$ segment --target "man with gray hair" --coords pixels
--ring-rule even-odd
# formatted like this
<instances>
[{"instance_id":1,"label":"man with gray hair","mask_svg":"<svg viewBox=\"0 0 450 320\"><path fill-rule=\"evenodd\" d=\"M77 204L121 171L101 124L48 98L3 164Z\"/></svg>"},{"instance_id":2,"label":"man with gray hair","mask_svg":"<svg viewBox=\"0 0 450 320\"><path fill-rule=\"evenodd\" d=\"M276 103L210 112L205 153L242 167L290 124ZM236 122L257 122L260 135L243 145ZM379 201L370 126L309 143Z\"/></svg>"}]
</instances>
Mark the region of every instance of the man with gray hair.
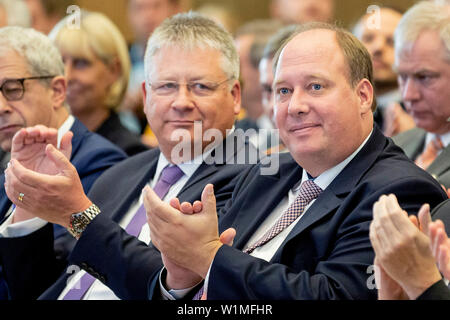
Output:
<instances>
[{"instance_id":1,"label":"man with gray hair","mask_svg":"<svg viewBox=\"0 0 450 320\"><path fill-rule=\"evenodd\" d=\"M402 133L392 138L396 142L415 163L435 177L446 189L450 188L450 124L448 120L450 115L450 92L448 88L450 84L450 6L428 2L421 2L408 10L401 20L395 32L395 67L397 71L400 89L405 106L413 118L417 128Z\"/></svg>"},{"instance_id":2,"label":"man with gray hair","mask_svg":"<svg viewBox=\"0 0 450 320\"><path fill-rule=\"evenodd\" d=\"M32 29L17 27L0 28L0 147L11 153L11 158L19 161L27 168L46 170L44 150L38 147L33 149L26 147L32 141L25 138L31 127L36 126L38 131L44 126L50 129L54 138L48 142L60 145L80 176L83 189L88 192L95 181L105 170L126 157L121 150L103 138L88 131L82 123L69 114L68 107L65 102L66 92L66 83L62 58L58 50L46 36ZM73 242L66 231L58 226L54 228L54 241L37 237L35 231L40 228L48 229L52 233L53 226L42 220L28 215L12 204L2 187L0 191L0 259L3 270L2 275L7 279L10 298L23 298L36 296L37 292L33 288L29 288L32 282L37 286L48 286L51 282L45 276L50 266L38 265L34 260L36 251L43 243L54 244L55 253L59 260L63 261L69 253L69 248ZM29 283L10 279L10 264L19 263L36 277ZM15 196L20 201L26 201L29 195L25 192ZM3 173L0 177L1 186L5 185L5 177ZM71 149L69 146L72 136ZM13 136L17 137L13 143Z\"/></svg>"},{"instance_id":3,"label":"man with gray hair","mask_svg":"<svg viewBox=\"0 0 450 320\"><path fill-rule=\"evenodd\" d=\"M160 253L152 246L146 246L151 241L141 194L146 185L152 186L163 201L168 202L175 197L188 202L199 200L204 186L208 183L214 183L218 195L217 208L221 208L230 197L239 174L249 166L245 162L250 152L256 151L231 131L235 117L240 109L239 59L230 34L211 20L191 12L186 14L179 14L165 21L154 32L148 42L145 58L145 80L142 84L147 120L158 140L159 148L145 152L128 159L110 170L101 177L88 195L78 188L78 176L59 150L49 148L58 173L50 179L43 172L27 170L17 160L5 171L9 182L6 186L7 193L19 207L31 214L66 227L78 240L70 257L71 267L40 297L44 299L142 299L147 297L147 281L160 271L162 264ZM16 191L27 194L28 201L16 201ZM128 256L137 254L136 264L127 262ZM36 184L27 179L38 179L40 183ZM174 204L184 208L184 203ZM39 186L28 190L30 185Z\"/></svg>"}]
</instances>

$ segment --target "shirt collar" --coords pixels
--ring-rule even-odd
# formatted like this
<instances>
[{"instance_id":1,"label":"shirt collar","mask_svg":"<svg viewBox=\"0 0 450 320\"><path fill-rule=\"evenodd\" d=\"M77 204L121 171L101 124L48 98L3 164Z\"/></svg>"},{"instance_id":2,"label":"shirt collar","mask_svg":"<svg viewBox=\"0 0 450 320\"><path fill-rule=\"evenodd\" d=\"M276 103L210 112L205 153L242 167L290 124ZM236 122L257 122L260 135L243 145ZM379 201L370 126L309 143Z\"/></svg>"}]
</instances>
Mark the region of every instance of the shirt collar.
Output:
<instances>
[{"instance_id":1,"label":"shirt collar","mask_svg":"<svg viewBox=\"0 0 450 320\"><path fill-rule=\"evenodd\" d=\"M316 184L324 191L328 186L353 158L357 155L367 142L373 133L373 128L368 136L358 148L348 157L340 163L324 172L317 177L313 179ZM301 183L309 179L308 174L304 169L303 171ZM298 190L301 184L297 183L298 184L294 187L294 191Z\"/></svg>"},{"instance_id":2,"label":"shirt collar","mask_svg":"<svg viewBox=\"0 0 450 320\"><path fill-rule=\"evenodd\" d=\"M74 123L75 119L72 115L69 115L67 118L59 128L58 131L57 146L59 149L61 140L65 133L66 133L70 130Z\"/></svg>"},{"instance_id":3,"label":"shirt collar","mask_svg":"<svg viewBox=\"0 0 450 320\"><path fill-rule=\"evenodd\" d=\"M442 135L439 135L440 138L445 148L450 144L450 132L448 132ZM426 136L425 145L425 146L428 145L429 142L435 138L436 134L435 134L428 132Z\"/></svg>"}]
</instances>

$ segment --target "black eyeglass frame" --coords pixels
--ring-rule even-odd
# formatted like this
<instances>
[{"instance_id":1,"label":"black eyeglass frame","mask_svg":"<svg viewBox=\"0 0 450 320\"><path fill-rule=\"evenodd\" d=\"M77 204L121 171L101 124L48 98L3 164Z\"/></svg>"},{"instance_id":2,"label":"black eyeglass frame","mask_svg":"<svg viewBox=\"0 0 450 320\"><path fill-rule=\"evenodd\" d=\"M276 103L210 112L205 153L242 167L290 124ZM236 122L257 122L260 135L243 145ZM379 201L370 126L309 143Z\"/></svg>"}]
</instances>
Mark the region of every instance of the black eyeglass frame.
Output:
<instances>
[{"instance_id":1,"label":"black eyeglass frame","mask_svg":"<svg viewBox=\"0 0 450 320\"><path fill-rule=\"evenodd\" d=\"M8 101L18 101L22 99L25 93L24 81L29 80L35 80L50 79L56 77L55 75L51 76L47 76L40 76L28 77L16 79L6 79L2 84L0 87L0 91L5 99ZM10 81L14 81L20 83L22 90L20 97L12 99L9 99L5 94L3 90L5 85L5 84Z\"/></svg>"}]
</instances>

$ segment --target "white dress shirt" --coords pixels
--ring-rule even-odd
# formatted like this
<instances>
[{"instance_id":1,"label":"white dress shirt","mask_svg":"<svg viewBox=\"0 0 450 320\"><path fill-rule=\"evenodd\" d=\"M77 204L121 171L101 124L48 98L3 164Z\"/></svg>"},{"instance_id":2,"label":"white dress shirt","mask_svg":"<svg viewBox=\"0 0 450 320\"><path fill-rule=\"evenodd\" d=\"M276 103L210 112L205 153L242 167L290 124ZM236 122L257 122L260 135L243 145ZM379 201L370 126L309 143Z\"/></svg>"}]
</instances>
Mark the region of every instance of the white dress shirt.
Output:
<instances>
[{"instance_id":1,"label":"white dress shirt","mask_svg":"<svg viewBox=\"0 0 450 320\"><path fill-rule=\"evenodd\" d=\"M186 162L178 165L184 174L176 183L171 186L168 192L162 200L168 202L173 198L175 198L190 178L195 172L201 164L201 160L196 158L189 162ZM108 287L98 280L95 280L94 282L83 297L83 300L120 300ZM143 194L131 205L128 211L119 222L120 225L124 230L137 211L143 203ZM149 185L153 188L158 180L163 169L170 164L169 162L162 153L160 153L155 174ZM86 273L83 269L71 276L65 288L61 293L57 300L62 300L69 290L75 286L80 278ZM140 240L147 244L149 243L151 239L148 224L146 223L142 228L138 238Z\"/></svg>"}]
</instances>

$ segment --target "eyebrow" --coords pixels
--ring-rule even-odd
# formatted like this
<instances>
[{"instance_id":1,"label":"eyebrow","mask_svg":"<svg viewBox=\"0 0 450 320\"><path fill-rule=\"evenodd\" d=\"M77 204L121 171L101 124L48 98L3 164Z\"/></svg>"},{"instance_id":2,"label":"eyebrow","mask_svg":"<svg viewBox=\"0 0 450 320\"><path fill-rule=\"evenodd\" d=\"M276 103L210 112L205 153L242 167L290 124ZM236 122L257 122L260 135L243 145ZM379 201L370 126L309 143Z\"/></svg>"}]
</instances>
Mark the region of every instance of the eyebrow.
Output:
<instances>
[{"instance_id":1,"label":"eyebrow","mask_svg":"<svg viewBox=\"0 0 450 320\"><path fill-rule=\"evenodd\" d=\"M330 80L324 75L318 73L316 74L312 74L302 77L302 81L320 80L326 82L333 82ZM274 80L273 87L275 87L288 81L281 79L281 80L275 81Z\"/></svg>"}]
</instances>

